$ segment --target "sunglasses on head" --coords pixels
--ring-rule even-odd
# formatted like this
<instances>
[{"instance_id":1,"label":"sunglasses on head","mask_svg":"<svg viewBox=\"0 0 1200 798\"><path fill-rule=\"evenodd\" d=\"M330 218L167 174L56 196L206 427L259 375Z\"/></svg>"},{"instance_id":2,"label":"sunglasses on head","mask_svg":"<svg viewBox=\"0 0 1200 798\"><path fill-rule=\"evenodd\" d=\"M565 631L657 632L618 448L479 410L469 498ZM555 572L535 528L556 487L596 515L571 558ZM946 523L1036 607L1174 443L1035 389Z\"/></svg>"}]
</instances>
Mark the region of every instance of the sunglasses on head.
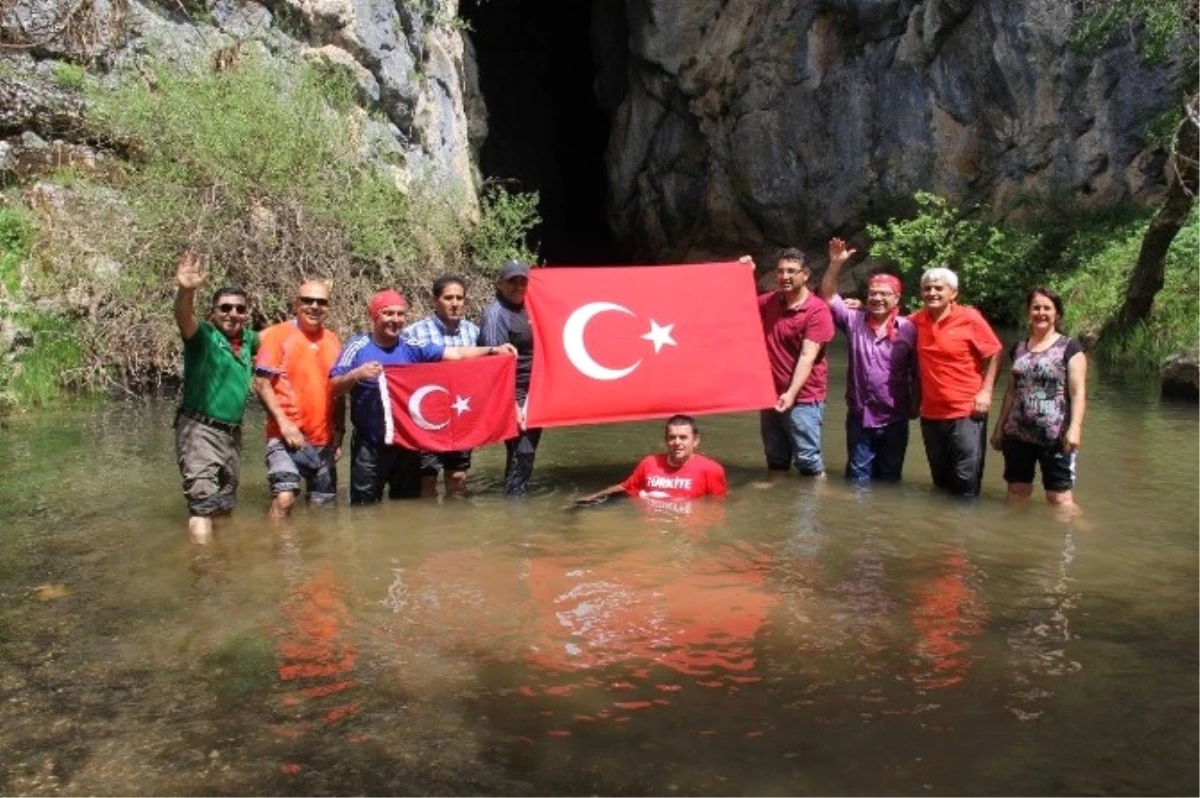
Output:
<instances>
[{"instance_id":1,"label":"sunglasses on head","mask_svg":"<svg viewBox=\"0 0 1200 798\"><path fill-rule=\"evenodd\" d=\"M329 304L329 299L321 297L316 297L300 296L297 300L300 304L307 305L314 305L320 307L327 307Z\"/></svg>"},{"instance_id":2,"label":"sunglasses on head","mask_svg":"<svg viewBox=\"0 0 1200 798\"><path fill-rule=\"evenodd\" d=\"M239 314L245 314L247 311L247 305L238 303L222 303L216 306L220 312L225 313L235 312Z\"/></svg>"}]
</instances>

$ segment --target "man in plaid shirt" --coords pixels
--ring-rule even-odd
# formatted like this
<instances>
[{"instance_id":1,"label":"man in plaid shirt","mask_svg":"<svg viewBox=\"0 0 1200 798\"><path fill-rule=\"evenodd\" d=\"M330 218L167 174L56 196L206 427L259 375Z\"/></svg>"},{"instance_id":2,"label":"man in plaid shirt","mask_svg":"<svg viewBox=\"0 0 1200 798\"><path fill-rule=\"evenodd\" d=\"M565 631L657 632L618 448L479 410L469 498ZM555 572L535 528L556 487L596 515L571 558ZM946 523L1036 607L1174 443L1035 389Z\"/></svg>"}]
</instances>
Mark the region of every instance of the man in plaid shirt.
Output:
<instances>
[{"instance_id":1,"label":"man in plaid shirt","mask_svg":"<svg viewBox=\"0 0 1200 798\"><path fill-rule=\"evenodd\" d=\"M446 274L435 278L432 287L434 314L407 327L402 336L416 344L434 343L444 347L457 346L477 346L479 327L464 318L466 306L465 281L458 275ZM446 493L461 494L465 492L467 473L471 463L471 450L439 453L420 452L421 497L436 497L437 473L444 470Z\"/></svg>"}]
</instances>

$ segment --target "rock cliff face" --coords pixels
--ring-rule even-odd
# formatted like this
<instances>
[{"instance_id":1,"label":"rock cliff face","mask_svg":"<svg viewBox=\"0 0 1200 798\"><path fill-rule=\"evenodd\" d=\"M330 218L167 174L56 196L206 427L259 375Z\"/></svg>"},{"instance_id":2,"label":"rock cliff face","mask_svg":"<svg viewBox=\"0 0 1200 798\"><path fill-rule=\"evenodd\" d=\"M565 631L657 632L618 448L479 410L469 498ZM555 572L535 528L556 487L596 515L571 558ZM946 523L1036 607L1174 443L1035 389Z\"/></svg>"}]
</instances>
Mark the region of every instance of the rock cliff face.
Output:
<instances>
[{"instance_id":1,"label":"rock cliff face","mask_svg":"<svg viewBox=\"0 0 1200 798\"><path fill-rule=\"evenodd\" d=\"M595 3L600 98L614 110L608 159L610 221L617 237L638 253L664 260L721 255L761 245L814 244L832 234L857 230L866 218L886 212L918 189L932 190L958 203L983 203L998 215L1016 214L1021 195L1065 193L1099 204L1127 197L1153 200L1162 185L1162 155L1146 145L1147 124L1178 102L1177 80L1169 68L1144 66L1129 45L1116 46L1097 58L1078 57L1067 48L1068 2L1055 0L627 0L621 18L611 4Z\"/></svg>"},{"instance_id":2,"label":"rock cliff face","mask_svg":"<svg viewBox=\"0 0 1200 798\"><path fill-rule=\"evenodd\" d=\"M486 136L486 112L455 20L456 2L436 0L213 0L157 4L138 0L87 0L77 3L54 0L20 0L0 13L0 32L7 43L1 94L7 106L0 114L0 136L14 136L26 131L69 138L80 126L71 124L70 115L83 112L77 100L63 99L62 90L54 85L53 70L62 63L87 63L106 73L135 68L142 57L178 63L210 63L213 69L228 68L247 52L287 62L322 61L345 70L357 83L362 107L375 113L364 115L362 139L381 165L391 170L401 187L417 178L462 187L469 206L477 187L472 151Z\"/></svg>"},{"instance_id":3,"label":"rock cliff face","mask_svg":"<svg viewBox=\"0 0 1200 798\"><path fill-rule=\"evenodd\" d=\"M636 258L663 261L701 258L781 244L815 244L898 210L916 189L933 190L959 204L982 203L1000 216L1020 213L1021 196L1061 192L1098 204L1129 197L1153 201L1162 187L1162 154L1146 142L1147 125L1178 102L1178 78L1169 67L1144 66L1126 42L1093 59L1071 54L1065 39L1071 21L1068 0L627 0L622 4L593 0L591 43L597 69L591 89L612 120L607 155L609 221L620 249ZM173 60L212 59L215 68L250 47L279 60L318 59L343 66L358 83L364 109L362 138L400 184L426 178L462 186L469 209L479 184L477 156L488 130L487 99L481 96L469 39L456 22L457 0L186 0L157 4L142 0L20 0L0 13L6 62L18 72L46 77L57 59L121 69L145 54ZM20 163L21 132L70 137L72 103L45 91L26 105L10 70L0 74L0 137L11 137L0 159Z\"/></svg>"}]
</instances>

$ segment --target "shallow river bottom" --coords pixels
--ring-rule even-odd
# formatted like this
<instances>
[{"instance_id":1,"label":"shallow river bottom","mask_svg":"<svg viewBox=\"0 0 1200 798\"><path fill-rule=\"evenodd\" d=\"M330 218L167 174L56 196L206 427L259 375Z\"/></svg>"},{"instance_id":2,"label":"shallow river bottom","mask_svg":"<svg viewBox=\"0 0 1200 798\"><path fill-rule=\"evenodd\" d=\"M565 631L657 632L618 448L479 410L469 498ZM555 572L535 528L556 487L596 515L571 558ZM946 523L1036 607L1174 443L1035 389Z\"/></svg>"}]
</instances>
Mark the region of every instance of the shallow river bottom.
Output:
<instances>
[{"instance_id":1,"label":"shallow river bottom","mask_svg":"<svg viewBox=\"0 0 1200 798\"><path fill-rule=\"evenodd\" d=\"M267 522L261 441L249 434L239 510L207 549L187 543L166 401L84 408L14 420L0 434L0 792L7 794L1196 794L1197 790L1197 421L1194 407L1177 407L1096 383L1080 466L1080 517L1064 519L1040 503L1006 505L999 456L990 457L984 496L968 504L932 495L915 426L903 485L865 490L793 478L765 488L753 413L704 419L703 449L726 463L734 493L724 503L698 502L686 514L621 502L577 512L563 509L573 498L622 478L636 459L659 446L657 422L547 431L539 456L534 495L518 503L497 498L500 451L477 451L471 498L320 512L302 508L283 526ZM830 469L845 465L839 399L825 422Z\"/></svg>"}]
</instances>

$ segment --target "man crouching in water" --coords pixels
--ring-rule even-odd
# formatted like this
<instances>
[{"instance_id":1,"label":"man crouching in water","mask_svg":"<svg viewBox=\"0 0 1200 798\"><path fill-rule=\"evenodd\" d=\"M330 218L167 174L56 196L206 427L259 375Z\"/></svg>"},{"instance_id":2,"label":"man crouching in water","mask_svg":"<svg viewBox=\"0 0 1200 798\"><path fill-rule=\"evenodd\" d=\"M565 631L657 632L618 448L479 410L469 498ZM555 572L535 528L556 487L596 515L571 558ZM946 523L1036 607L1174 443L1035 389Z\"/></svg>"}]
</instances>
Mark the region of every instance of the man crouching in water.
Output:
<instances>
[{"instance_id":1,"label":"man crouching in water","mask_svg":"<svg viewBox=\"0 0 1200 798\"><path fill-rule=\"evenodd\" d=\"M665 439L666 453L646 456L626 480L579 499L576 504L588 504L621 493L645 499L690 499L708 495L724 496L728 493L724 468L714 460L695 452L700 440L698 426L690 415L674 415L665 424Z\"/></svg>"}]
</instances>

